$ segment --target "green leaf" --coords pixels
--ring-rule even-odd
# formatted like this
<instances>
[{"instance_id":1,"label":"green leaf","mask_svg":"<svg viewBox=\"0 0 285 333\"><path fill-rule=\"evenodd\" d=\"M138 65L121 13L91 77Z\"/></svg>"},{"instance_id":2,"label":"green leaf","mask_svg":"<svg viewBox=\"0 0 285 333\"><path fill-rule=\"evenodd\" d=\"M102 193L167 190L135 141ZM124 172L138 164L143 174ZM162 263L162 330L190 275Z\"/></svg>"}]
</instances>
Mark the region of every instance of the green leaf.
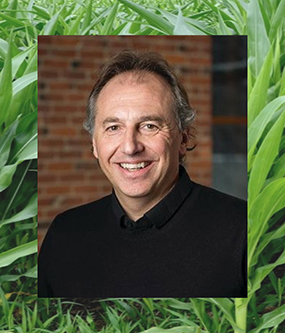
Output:
<instances>
[{"instance_id":1,"label":"green leaf","mask_svg":"<svg viewBox=\"0 0 285 333\"><path fill-rule=\"evenodd\" d=\"M32 46L28 48L24 51L20 53L13 57L12 62L12 78L14 78L19 68L24 61L30 53L35 47L35 45L32 45Z\"/></svg>"},{"instance_id":2,"label":"green leaf","mask_svg":"<svg viewBox=\"0 0 285 333\"><path fill-rule=\"evenodd\" d=\"M39 16L45 20L50 20L50 18L51 18L49 13L47 9L41 6L39 6L35 4L33 6L33 11L34 9L38 16Z\"/></svg>"},{"instance_id":3,"label":"green leaf","mask_svg":"<svg viewBox=\"0 0 285 333\"><path fill-rule=\"evenodd\" d=\"M37 252L37 240L35 240L28 243L18 246L0 254L0 267L5 267L9 265L18 259Z\"/></svg>"},{"instance_id":4,"label":"green leaf","mask_svg":"<svg viewBox=\"0 0 285 333\"><path fill-rule=\"evenodd\" d=\"M200 328L188 326L179 326L181 327L176 327L169 329L163 329L158 327L154 327L147 330L140 332L143 333L158 333L162 332L179 333L201 333L205 332L206 333L206 331L200 329Z\"/></svg>"},{"instance_id":5,"label":"green leaf","mask_svg":"<svg viewBox=\"0 0 285 333\"><path fill-rule=\"evenodd\" d=\"M89 26L84 29L81 33L83 35L84 35L88 34L90 30L94 28L94 26L98 25L104 20L107 15L108 17L109 11L110 13L110 8L106 8L100 15L91 22Z\"/></svg>"},{"instance_id":6,"label":"green leaf","mask_svg":"<svg viewBox=\"0 0 285 333\"><path fill-rule=\"evenodd\" d=\"M207 299L201 298L201 300L207 301L212 303L216 305L221 311L222 309L223 314L230 323L233 328L236 332L240 332L243 333L244 331L237 326L235 321L234 314L234 306L233 302L229 299L225 298L209 298Z\"/></svg>"},{"instance_id":7,"label":"green leaf","mask_svg":"<svg viewBox=\"0 0 285 333\"><path fill-rule=\"evenodd\" d=\"M277 229L262 236L260 243L254 253L254 256L252 261L252 265L255 265L257 262L260 255L267 245L273 240L284 237L285 235L285 224L283 224Z\"/></svg>"},{"instance_id":8,"label":"green leaf","mask_svg":"<svg viewBox=\"0 0 285 333\"><path fill-rule=\"evenodd\" d=\"M265 106L264 108L255 119L249 128L248 135L248 170L250 171L252 166L253 160L253 155L256 149L257 144L261 137L261 136L269 122L276 113L284 108L285 102L285 96L277 98Z\"/></svg>"},{"instance_id":9,"label":"green leaf","mask_svg":"<svg viewBox=\"0 0 285 333\"><path fill-rule=\"evenodd\" d=\"M262 14L261 13L259 2L258 0L251 0L249 4L248 11L247 23L248 39L248 44L249 62L251 70L254 76L257 77L262 67L270 48L270 43L267 34Z\"/></svg>"},{"instance_id":10,"label":"green leaf","mask_svg":"<svg viewBox=\"0 0 285 333\"><path fill-rule=\"evenodd\" d=\"M204 33L200 30L195 27L190 25L183 16L181 9L179 7L179 12L177 18L175 26L173 33L173 35L203 35Z\"/></svg>"},{"instance_id":11,"label":"green leaf","mask_svg":"<svg viewBox=\"0 0 285 333\"><path fill-rule=\"evenodd\" d=\"M217 14L220 13L220 14L222 17L222 18L225 22L228 21L232 21L232 17L230 16L224 11L219 8L211 2L207 0L202 0L210 9L211 7L211 10Z\"/></svg>"},{"instance_id":12,"label":"green leaf","mask_svg":"<svg viewBox=\"0 0 285 333\"><path fill-rule=\"evenodd\" d=\"M37 134L35 134L35 135L31 137L29 141L21 148L15 156L15 161L17 161L19 163L26 160L36 159L37 157Z\"/></svg>"},{"instance_id":13,"label":"green leaf","mask_svg":"<svg viewBox=\"0 0 285 333\"><path fill-rule=\"evenodd\" d=\"M281 0L278 5L277 11L276 9L274 13L275 14L271 17L270 24L270 30L269 37L272 42L275 38L277 34L279 28L283 26L281 25L284 24L285 3L285 0Z\"/></svg>"},{"instance_id":14,"label":"green leaf","mask_svg":"<svg viewBox=\"0 0 285 333\"><path fill-rule=\"evenodd\" d=\"M264 62L261 70L251 91L248 102L248 126L250 126L253 121L264 107L266 105L267 93L269 87L270 79L270 74L272 70L273 53L271 48Z\"/></svg>"},{"instance_id":15,"label":"green leaf","mask_svg":"<svg viewBox=\"0 0 285 333\"><path fill-rule=\"evenodd\" d=\"M37 73L36 71L25 75L13 82L13 95L15 95L25 88L26 87L37 80Z\"/></svg>"},{"instance_id":16,"label":"green leaf","mask_svg":"<svg viewBox=\"0 0 285 333\"><path fill-rule=\"evenodd\" d=\"M219 24L220 34L223 35L229 35L231 34L229 29L226 25L219 11L218 13Z\"/></svg>"},{"instance_id":17,"label":"green leaf","mask_svg":"<svg viewBox=\"0 0 285 333\"><path fill-rule=\"evenodd\" d=\"M10 3L9 8L8 6L8 10L11 10L10 15L10 16L15 18L16 16L16 11L18 4L18 0L12 0Z\"/></svg>"},{"instance_id":18,"label":"green leaf","mask_svg":"<svg viewBox=\"0 0 285 333\"><path fill-rule=\"evenodd\" d=\"M284 265L285 263L285 251L283 251L283 252L275 262L259 267L254 271L253 276L251 276L252 285L252 289L249 292L248 298L249 297L250 298L254 292L260 288L261 287L261 283L268 274L279 265Z\"/></svg>"},{"instance_id":19,"label":"green leaf","mask_svg":"<svg viewBox=\"0 0 285 333\"><path fill-rule=\"evenodd\" d=\"M8 128L6 130L2 136L0 138L0 171L2 168L6 163L7 162L11 147L11 144L16 132L16 129L18 125L18 120L17 120ZM1 178L0 180L1 182Z\"/></svg>"},{"instance_id":20,"label":"green leaf","mask_svg":"<svg viewBox=\"0 0 285 333\"><path fill-rule=\"evenodd\" d=\"M206 34L209 29L209 28L205 23L194 19L187 16L183 16L183 19L184 23L188 25L188 28L193 28L192 32L196 31L195 32L194 34L198 35L202 35ZM160 8L159 7L159 12L174 26L177 24L178 16L171 13L167 11Z\"/></svg>"},{"instance_id":21,"label":"green leaf","mask_svg":"<svg viewBox=\"0 0 285 333\"><path fill-rule=\"evenodd\" d=\"M153 312L153 300L150 298L143 298L144 303L145 303L150 311Z\"/></svg>"},{"instance_id":22,"label":"green leaf","mask_svg":"<svg viewBox=\"0 0 285 333\"><path fill-rule=\"evenodd\" d=\"M29 20L22 20L16 19L10 16L5 14L0 11L0 17L4 20L10 25L14 28L16 27L23 30L23 31L27 30L29 34L30 35L31 35L34 39L35 35L33 28L28 21Z\"/></svg>"},{"instance_id":23,"label":"green leaf","mask_svg":"<svg viewBox=\"0 0 285 333\"><path fill-rule=\"evenodd\" d=\"M4 190L11 184L13 176L16 170L17 166L17 164L13 164L15 165L8 165L3 167L0 171L0 192L2 192Z\"/></svg>"},{"instance_id":24,"label":"green leaf","mask_svg":"<svg viewBox=\"0 0 285 333\"><path fill-rule=\"evenodd\" d=\"M19 163L24 160L29 159L35 158L37 155L37 148L36 150L37 144L37 112L33 112L20 119L17 129L13 147L11 148L11 152L8 160L8 164L14 164L17 162Z\"/></svg>"},{"instance_id":25,"label":"green leaf","mask_svg":"<svg viewBox=\"0 0 285 333\"><path fill-rule=\"evenodd\" d=\"M252 259L254 254L256 250L257 245L261 237L266 231L268 227L268 222L271 217L280 210L285 207L285 194L284 190L285 184L285 178L281 178L271 183L267 186L264 189L254 202L249 212L248 222L249 226L248 239L248 264L250 268L253 263Z\"/></svg>"},{"instance_id":26,"label":"green leaf","mask_svg":"<svg viewBox=\"0 0 285 333\"><path fill-rule=\"evenodd\" d=\"M281 178L285 175L285 154L279 158L274 166L272 173L274 178L276 177Z\"/></svg>"},{"instance_id":27,"label":"green leaf","mask_svg":"<svg viewBox=\"0 0 285 333\"><path fill-rule=\"evenodd\" d=\"M4 121L6 121L6 117L7 117L10 104L12 97L12 56L11 52L12 44L12 36L11 34L9 41L9 45L7 54L2 72L0 74L0 103L1 107L0 118L0 128Z\"/></svg>"},{"instance_id":28,"label":"green leaf","mask_svg":"<svg viewBox=\"0 0 285 333\"><path fill-rule=\"evenodd\" d=\"M136 12L140 15L151 25L157 28L163 32L164 33L169 35L173 35L174 26L160 16L148 10L143 7L132 2L128 0L118 0L122 3Z\"/></svg>"},{"instance_id":29,"label":"green leaf","mask_svg":"<svg viewBox=\"0 0 285 333\"><path fill-rule=\"evenodd\" d=\"M35 193L30 200L26 207L18 213L15 214L15 215L8 219L6 219L0 222L0 228L1 228L5 225L16 222L28 219L37 215L37 193Z\"/></svg>"},{"instance_id":30,"label":"green leaf","mask_svg":"<svg viewBox=\"0 0 285 333\"><path fill-rule=\"evenodd\" d=\"M256 198L262 189L263 186L270 169L279 151L279 147L282 134L285 123L285 113L284 111L276 122L272 127L263 141L257 153L253 164L248 186L249 202L249 209L251 208Z\"/></svg>"},{"instance_id":31,"label":"green leaf","mask_svg":"<svg viewBox=\"0 0 285 333\"><path fill-rule=\"evenodd\" d=\"M257 333L264 329L272 327L278 327L276 326L284 322L285 318L285 304L268 313L263 315L261 318L260 323L257 328L256 328L252 330L248 332L250 333Z\"/></svg>"},{"instance_id":32,"label":"green leaf","mask_svg":"<svg viewBox=\"0 0 285 333\"><path fill-rule=\"evenodd\" d=\"M110 11L109 15L108 15L101 33L103 35L110 35L113 29L113 25L116 18L117 13L118 9L118 6L119 4L117 0L114 5L111 7L111 11Z\"/></svg>"},{"instance_id":33,"label":"green leaf","mask_svg":"<svg viewBox=\"0 0 285 333\"><path fill-rule=\"evenodd\" d=\"M44 28L40 34L41 35L53 35L55 33L59 19L60 12L58 12L54 15L53 15L46 25L45 24Z\"/></svg>"},{"instance_id":34,"label":"green leaf","mask_svg":"<svg viewBox=\"0 0 285 333\"><path fill-rule=\"evenodd\" d=\"M200 299L191 298L191 302L193 306L194 311L201 322L201 324L205 327L207 331L211 332L211 324L210 319L207 314L205 310L205 301L204 303L202 298L202 303Z\"/></svg>"},{"instance_id":35,"label":"green leaf","mask_svg":"<svg viewBox=\"0 0 285 333\"><path fill-rule=\"evenodd\" d=\"M78 16L76 20L73 23L69 29L65 34L66 35L76 35L78 33L80 24L82 19L85 14L83 10Z\"/></svg>"},{"instance_id":36,"label":"green leaf","mask_svg":"<svg viewBox=\"0 0 285 333\"><path fill-rule=\"evenodd\" d=\"M81 29L81 33L83 31L90 25L92 16L92 0L90 0L88 6L85 11L83 11L85 14Z\"/></svg>"},{"instance_id":37,"label":"green leaf","mask_svg":"<svg viewBox=\"0 0 285 333\"><path fill-rule=\"evenodd\" d=\"M0 276L0 285L4 282L10 282L19 280L22 277L26 277L36 279L37 277L37 265L36 265L30 269L25 273L17 275L4 275Z\"/></svg>"}]
</instances>

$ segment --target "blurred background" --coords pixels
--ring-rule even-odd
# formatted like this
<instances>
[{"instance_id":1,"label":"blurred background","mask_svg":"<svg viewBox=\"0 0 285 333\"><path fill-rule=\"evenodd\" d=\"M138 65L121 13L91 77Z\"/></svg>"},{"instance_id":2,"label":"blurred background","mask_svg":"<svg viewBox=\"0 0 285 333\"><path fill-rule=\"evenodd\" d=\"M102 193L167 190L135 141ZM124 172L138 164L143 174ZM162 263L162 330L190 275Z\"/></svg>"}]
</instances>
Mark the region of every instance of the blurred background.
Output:
<instances>
[{"instance_id":1,"label":"blurred background","mask_svg":"<svg viewBox=\"0 0 285 333\"><path fill-rule=\"evenodd\" d=\"M95 83L100 66L112 55L126 48L158 52L175 67L176 72L187 91L192 105L197 110L196 131L197 148L187 154L186 167L192 180L238 197L246 199L247 191L246 149L247 141L247 99L246 78L247 72L247 40L245 36L220 36L216 37L206 36L40 36L38 45L39 61L38 95L39 153L38 195L39 201L38 215L39 225L39 245L49 225L57 214L69 208L98 199L111 193L111 186L99 168L92 154L89 134L81 127L85 117L85 107L87 99Z\"/></svg>"}]
</instances>

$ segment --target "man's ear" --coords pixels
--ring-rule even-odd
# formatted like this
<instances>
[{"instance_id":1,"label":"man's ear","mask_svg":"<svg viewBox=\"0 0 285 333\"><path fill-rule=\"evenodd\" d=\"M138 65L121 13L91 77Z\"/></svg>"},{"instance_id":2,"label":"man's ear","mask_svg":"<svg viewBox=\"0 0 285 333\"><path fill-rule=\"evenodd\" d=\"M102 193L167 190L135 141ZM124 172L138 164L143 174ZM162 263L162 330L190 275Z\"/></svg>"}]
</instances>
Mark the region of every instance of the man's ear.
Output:
<instances>
[{"instance_id":1,"label":"man's ear","mask_svg":"<svg viewBox=\"0 0 285 333\"><path fill-rule=\"evenodd\" d=\"M181 134L181 142L179 150L179 153L180 157L184 157L187 151L188 139L189 137L187 131L183 131Z\"/></svg>"},{"instance_id":2,"label":"man's ear","mask_svg":"<svg viewBox=\"0 0 285 333\"><path fill-rule=\"evenodd\" d=\"M98 159L98 155L97 148L95 140L95 139L93 136L92 142L93 150L93 154L96 159Z\"/></svg>"}]
</instances>

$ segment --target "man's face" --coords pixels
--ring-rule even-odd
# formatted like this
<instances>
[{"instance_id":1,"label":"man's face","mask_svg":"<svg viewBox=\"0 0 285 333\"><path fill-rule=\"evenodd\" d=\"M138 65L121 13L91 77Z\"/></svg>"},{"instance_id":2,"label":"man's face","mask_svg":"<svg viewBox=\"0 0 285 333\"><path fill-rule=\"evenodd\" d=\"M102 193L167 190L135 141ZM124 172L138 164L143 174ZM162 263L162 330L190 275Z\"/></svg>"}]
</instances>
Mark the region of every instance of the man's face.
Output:
<instances>
[{"instance_id":1,"label":"man's face","mask_svg":"<svg viewBox=\"0 0 285 333\"><path fill-rule=\"evenodd\" d=\"M174 185L178 176L179 162L179 157L184 155L186 151L185 135L179 132L171 106L171 94L170 89L163 79L154 74L146 74L139 82L132 73L123 73L112 78L105 86L100 93L97 102L93 142L94 156L99 159L100 166L105 174L112 184L118 198L124 200L131 198L144 198L151 201L162 199Z\"/></svg>"}]
</instances>

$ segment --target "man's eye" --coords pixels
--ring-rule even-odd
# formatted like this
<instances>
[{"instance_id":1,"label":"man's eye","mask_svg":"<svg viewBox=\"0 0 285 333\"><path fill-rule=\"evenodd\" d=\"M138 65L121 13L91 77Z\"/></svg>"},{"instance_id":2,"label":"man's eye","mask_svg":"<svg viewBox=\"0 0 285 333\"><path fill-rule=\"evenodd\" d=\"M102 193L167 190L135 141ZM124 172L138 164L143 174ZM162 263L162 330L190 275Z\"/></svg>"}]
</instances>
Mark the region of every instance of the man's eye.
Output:
<instances>
[{"instance_id":1,"label":"man's eye","mask_svg":"<svg viewBox=\"0 0 285 333\"><path fill-rule=\"evenodd\" d=\"M114 131L118 130L118 126L117 125L113 125L113 126L108 127L106 130L110 132L114 132Z\"/></svg>"},{"instance_id":2,"label":"man's eye","mask_svg":"<svg viewBox=\"0 0 285 333\"><path fill-rule=\"evenodd\" d=\"M147 124L143 126L145 129L152 131L156 130L159 128L155 125L151 124Z\"/></svg>"}]
</instances>

